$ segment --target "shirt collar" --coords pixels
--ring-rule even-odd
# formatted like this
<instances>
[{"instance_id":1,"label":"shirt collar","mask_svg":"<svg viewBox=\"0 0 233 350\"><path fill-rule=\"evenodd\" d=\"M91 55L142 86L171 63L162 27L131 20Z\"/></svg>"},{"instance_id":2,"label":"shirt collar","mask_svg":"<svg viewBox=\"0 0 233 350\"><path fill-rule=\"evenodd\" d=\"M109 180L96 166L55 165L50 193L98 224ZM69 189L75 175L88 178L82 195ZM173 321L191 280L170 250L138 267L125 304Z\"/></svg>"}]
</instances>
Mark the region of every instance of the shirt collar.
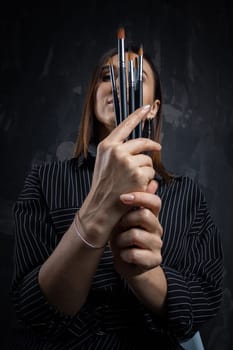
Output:
<instances>
[{"instance_id":1,"label":"shirt collar","mask_svg":"<svg viewBox=\"0 0 233 350\"><path fill-rule=\"evenodd\" d=\"M78 167L80 167L85 164L90 164L94 163L96 157L97 149L97 145L93 142L91 142L88 147L88 153L86 158L83 153L79 156L77 162L78 160Z\"/></svg>"}]
</instances>

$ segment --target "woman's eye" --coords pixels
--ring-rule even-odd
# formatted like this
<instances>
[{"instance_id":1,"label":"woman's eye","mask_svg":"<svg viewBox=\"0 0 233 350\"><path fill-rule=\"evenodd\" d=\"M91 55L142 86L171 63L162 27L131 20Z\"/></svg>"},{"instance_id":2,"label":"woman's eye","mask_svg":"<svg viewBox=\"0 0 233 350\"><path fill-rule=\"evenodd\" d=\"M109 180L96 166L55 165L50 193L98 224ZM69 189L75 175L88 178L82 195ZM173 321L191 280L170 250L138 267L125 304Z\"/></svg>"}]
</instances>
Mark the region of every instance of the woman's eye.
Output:
<instances>
[{"instance_id":1,"label":"woman's eye","mask_svg":"<svg viewBox=\"0 0 233 350\"><path fill-rule=\"evenodd\" d=\"M102 81L105 82L110 81L110 74L108 73L104 73L106 74L102 74Z\"/></svg>"}]
</instances>

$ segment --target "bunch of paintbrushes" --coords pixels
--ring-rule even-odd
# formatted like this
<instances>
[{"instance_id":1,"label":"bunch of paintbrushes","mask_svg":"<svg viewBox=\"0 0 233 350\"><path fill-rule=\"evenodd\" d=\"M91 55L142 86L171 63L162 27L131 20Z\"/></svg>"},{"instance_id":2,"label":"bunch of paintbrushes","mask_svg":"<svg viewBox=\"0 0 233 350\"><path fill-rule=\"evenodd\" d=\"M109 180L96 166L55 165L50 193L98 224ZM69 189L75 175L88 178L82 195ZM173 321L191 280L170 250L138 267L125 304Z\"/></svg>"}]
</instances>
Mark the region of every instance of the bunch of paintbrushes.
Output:
<instances>
[{"instance_id":1,"label":"bunch of paintbrushes","mask_svg":"<svg viewBox=\"0 0 233 350\"><path fill-rule=\"evenodd\" d=\"M117 91L114 69L112 64L110 61L110 75L112 87L113 97L116 119L116 125L119 125L127 116L133 112L138 108L142 106L143 102L143 48L141 44L137 56L128 50L128 70L126 70L125 36L125 32L124 28L120 28L117 33L118 45L118 74L119 94ZM146 121L145 129L142 133L142 123L139 123L137 127L133 131L130 138L136 138L144 136L151 137L151 128L150 121Z\"/></svg>"}]
</instances>

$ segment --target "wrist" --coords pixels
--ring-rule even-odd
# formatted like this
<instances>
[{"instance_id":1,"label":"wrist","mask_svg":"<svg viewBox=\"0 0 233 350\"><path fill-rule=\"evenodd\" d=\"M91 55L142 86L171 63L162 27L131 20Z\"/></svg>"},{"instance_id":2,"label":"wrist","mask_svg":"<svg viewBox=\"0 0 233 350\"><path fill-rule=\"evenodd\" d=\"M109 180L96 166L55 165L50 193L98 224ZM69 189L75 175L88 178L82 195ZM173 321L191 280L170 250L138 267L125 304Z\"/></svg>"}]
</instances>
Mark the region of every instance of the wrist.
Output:
<instances>
[{"instance_id":1,"label":"wrist","mask_svg":"<svg viewBox=\"0 0 233 350\"><path fill-rule=\"evenodd\" d=\"M98 215L92 212L93 211L84 212L81 207L81 209L76 213L73 224L75 230L77 234L83 238L84 238L83 241L87 241L90 245L98 247L104 247L106 244L108 240L109 234L108 236L107 231L104 224L104 219L102 215Z\"/></svg>"},{"instance_id":2,"label":"wrist","mask_svg":"<svg viewBox=\"0 0 233 350\"><path fill-rule=\"evenodd\" d=\"M92 249L101 249L105 248L106 243L104 244L95 243L95 242L88 240L91 238L89 237L88 237L84 229L83 230L83 226L79 216L79 212L77 212L73 222L75 232L84 245Z\"/></svg>"},{"instance_id":3,"label":"wrist","mask_svg":"<svg viewBox=\"0 0 233 350\"><path fill-rule=\"evenodd\" d=\"M122 215L122 214L116 206L111 203L105 198L103 199L104 196L102 196L102 201L97 201L94 195L91 195L91 191L79 210L79 216L86 233L87 231L89 238L94 240L98 237L105 236L107 241L110 237L110 235L114 227ZM124 206L121 204L123 208Z\"/></svg>"}]
</instances>

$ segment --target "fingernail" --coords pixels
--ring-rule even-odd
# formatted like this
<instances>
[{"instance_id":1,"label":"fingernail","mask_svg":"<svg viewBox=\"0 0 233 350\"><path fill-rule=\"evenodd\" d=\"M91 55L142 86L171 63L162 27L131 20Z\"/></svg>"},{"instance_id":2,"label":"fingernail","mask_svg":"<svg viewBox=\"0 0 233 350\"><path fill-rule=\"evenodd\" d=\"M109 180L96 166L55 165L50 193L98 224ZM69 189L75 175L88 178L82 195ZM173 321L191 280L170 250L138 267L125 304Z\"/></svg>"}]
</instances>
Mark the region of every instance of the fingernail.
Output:
<instances>
[{"instance_id":1,"label":"fingernail","mask_svg":"<svg viewBox=\"0 0 233 350\"><path fill-rule=\"evenodd\" d=\"M132 203L134 201L135 197L133 194L124 194L120 195L120 200L125 203Z\"/></svg>"},{"instance_id":2,"label":"fingernail","mask_svg":"<svg viewBox=\"0 0 233 350\"><path fill-rule=\"evenodd\" d=\"M145 110L149 110L151 106L148 104L141 107L143 108L141 109Z\"/></svg>"}]
</instances>

